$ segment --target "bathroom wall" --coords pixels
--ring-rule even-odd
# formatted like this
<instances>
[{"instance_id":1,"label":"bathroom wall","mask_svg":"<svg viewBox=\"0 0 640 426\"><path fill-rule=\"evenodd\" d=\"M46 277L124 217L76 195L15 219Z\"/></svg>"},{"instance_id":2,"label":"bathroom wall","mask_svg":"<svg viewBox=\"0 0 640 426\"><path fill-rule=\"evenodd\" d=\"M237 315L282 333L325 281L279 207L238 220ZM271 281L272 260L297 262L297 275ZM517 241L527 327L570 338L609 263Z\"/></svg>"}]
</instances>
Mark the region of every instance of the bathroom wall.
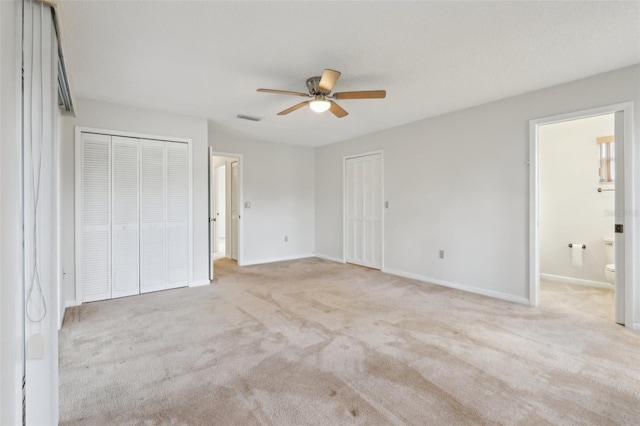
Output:
<instances>
[{"instance_id":1,"label":"bathroom wall","mask_svg":"<svg viewBox=\"0 0 640 426\"><path fill-rule=\"evenodd\" d=\"M614 215L614 191L597 193L599 187L613 189L613 184L600 184L599 179L599 148L596 142L596 137L614 134L614 118L613 114L599 116L547 125L540 128L540 262L540 273L568 278L565 281L584 280L598 282L605 282L604 268L606 264L603 237L613 237ZM572 254L568 243L584 243L587 247L583 252L582 267L575 266L572 262Z\"/></svg>"}]
</instances>

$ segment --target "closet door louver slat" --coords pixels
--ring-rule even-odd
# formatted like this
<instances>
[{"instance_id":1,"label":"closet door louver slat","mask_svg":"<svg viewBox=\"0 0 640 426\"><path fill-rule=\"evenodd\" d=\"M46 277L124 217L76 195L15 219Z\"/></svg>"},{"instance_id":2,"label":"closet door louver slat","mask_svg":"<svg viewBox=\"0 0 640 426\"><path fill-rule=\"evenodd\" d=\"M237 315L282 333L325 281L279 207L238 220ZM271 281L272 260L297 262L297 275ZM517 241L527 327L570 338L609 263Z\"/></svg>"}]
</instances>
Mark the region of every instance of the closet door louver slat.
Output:
<instances>
[{"instance_id":1,"label":"closet door louver slat","mask_svg":"<svg viewBox=\"0 0 640 426\"><path fill-rule=\"evenodd\" d=\"M112 206L112 298L139 294L139 194L139 139L112 136Z\"/></svg>"},{"instance_id":2,"label":"closet door louver slat","mask_svg":"<svg viewBox=\"0 0 640 426\"><path fill-rule=\"evenodd\" d=\"M82 133L80 174L81 172L81 218L77 219L81 221L82 236L79 240L81 247L78 247L79 278L82 283L82 301L86 302L111 298L111 205L110 201L111 183L111 136Z\"/></svg>"},{"instance_id":3,"label":"closet door louver slat","mask_svg":"<svg viewBox=\"0 0 640 426\"><path fill-rule=\"evenodd\" d=\"M166 216L165 212L166 174L166 157L165 142L148 140L141 140L141 236L140 240L141 248L140 289L142 293L165 289L167 285L166 262Z\"/></svg>"},{"instance_id":4,"label":"closet door louver slat","mask_svg":"<svg viewBox=\"0 0 640 426\"><path fill-rule=\"evenodd\" d=\"M167 143L166 147L167 169L167 223L167 288L174 288L188 285L189 251L189 198L188 175L188 148L186 144L174 143Z\"/></svg>"}]
</instances>

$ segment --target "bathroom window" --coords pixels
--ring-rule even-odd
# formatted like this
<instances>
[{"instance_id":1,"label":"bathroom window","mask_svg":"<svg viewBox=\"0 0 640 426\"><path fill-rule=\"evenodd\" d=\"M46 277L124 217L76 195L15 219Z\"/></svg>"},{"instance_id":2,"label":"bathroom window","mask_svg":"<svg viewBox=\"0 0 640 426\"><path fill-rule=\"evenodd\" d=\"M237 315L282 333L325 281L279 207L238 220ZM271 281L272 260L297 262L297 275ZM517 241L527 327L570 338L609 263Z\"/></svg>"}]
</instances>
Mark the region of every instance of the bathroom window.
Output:
<instances>
[{"instance_id":1,"label":"bathroom window","mask_svg":"<svg viewBox=\"0 0 640 426\"><path fill-rule=\"evenodd\" d=\"M598 136L597 141L599 148L600 166L599 170L600 182L604 183L609 182L614 182L615 172L615 153L614 155L615 148L614 135L609 136L599 137Z\"/></svg>"}]
</instances>

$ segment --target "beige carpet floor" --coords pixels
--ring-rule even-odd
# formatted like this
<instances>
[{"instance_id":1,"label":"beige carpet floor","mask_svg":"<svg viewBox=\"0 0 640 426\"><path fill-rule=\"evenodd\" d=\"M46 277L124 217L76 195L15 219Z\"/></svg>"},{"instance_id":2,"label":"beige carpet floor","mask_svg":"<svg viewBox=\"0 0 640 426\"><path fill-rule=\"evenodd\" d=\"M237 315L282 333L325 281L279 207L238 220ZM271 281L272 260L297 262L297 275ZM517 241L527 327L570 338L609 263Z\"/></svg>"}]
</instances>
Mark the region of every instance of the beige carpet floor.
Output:
<instances>
[{"instance_id":1,"label":"beige carpet floor","mask_svg":"<svg viewBox=\"0 0 640 426\"><path fill-rule=\"evenodd\" d=\"M217 279L213 285L160 292L68 308L60 337L60 416L62 424L187 425L380 425L551 424L636 425L640 423L640 336L591 311L588 303L560 303L543 288L542 307L534 308L387 275L370 269L311 259L239 268L226 259L216 263ZM610 297L606 292L588 292L587 298Z\"/></svg>"}]
</instances>

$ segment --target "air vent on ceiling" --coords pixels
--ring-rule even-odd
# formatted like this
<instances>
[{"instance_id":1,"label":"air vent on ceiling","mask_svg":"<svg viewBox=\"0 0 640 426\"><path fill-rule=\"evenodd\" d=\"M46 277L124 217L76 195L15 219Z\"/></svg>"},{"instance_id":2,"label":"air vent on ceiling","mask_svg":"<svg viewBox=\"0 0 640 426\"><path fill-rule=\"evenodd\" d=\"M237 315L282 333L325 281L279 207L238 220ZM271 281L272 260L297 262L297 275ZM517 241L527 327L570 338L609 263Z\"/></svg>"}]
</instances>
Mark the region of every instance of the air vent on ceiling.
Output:
<instances>
[{"instance_id":1,"label":"air vent on ceiling","mask_svg":"<svg viewBox=\"0 0 640 426\"><path fill-rule=\"evenodd\" d=\"M251 121L257 122L261 120L261 118L247 115L242 114L238 114L237 117L237 118Z\"/></svg>"}]
</instances>

